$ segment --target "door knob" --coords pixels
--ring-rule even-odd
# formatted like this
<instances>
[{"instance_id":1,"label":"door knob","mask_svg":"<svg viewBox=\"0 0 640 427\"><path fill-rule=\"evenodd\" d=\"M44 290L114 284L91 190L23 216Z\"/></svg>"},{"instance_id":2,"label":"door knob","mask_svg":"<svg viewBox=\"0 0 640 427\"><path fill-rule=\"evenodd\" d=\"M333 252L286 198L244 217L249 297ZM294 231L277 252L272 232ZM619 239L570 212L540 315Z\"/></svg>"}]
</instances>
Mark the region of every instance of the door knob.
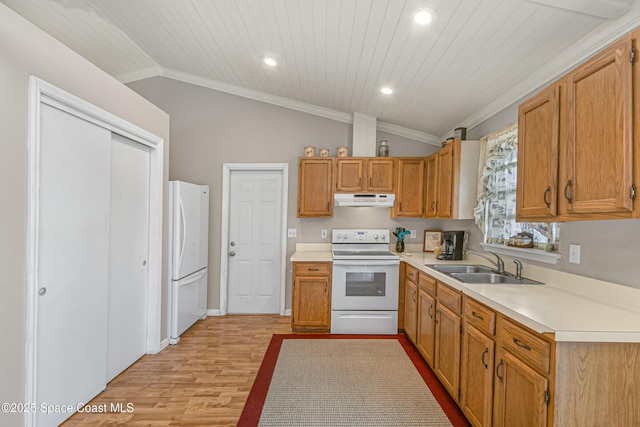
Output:
<instances>
[{"instance_id":1,"label":"door knob","mask_svg":"<svg viewBox=\"0 0 640 427\"><path fill-rule=\"evenodd\" d=\"M233 257L234 255L235 257L235 253L236 252L233 251L229 252L229 256Z\"/></svg>"},{"instance_id":2,"label":"door knob","mask_svg":"<svg viewBox=\"0 0 640 427\"><path fill-rule=\"evenodd\" d=\"M233 241L231 241L230 244L230 246L235 246L235 242Z\"/></svg>"},{"instance_id":3,"label":"door knob","mask_svg":"<svg viewBox=\"0 0 640 427\"><path fill-rule=\"evenodd\" d=\"M43 288L40 288L38 292L40 296L42 296L46 294L47 290L45 287L41 287Z\"/></svg>"}]
</instances>

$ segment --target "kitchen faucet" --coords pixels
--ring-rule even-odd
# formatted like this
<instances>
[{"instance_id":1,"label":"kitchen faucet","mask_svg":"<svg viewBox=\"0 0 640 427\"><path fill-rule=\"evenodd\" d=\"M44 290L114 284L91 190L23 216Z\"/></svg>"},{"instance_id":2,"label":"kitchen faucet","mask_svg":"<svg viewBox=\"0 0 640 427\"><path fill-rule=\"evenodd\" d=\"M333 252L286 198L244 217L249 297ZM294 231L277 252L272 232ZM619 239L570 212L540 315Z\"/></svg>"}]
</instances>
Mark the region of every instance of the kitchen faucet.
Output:
<instances>
[{"instance_id":1,"label":"kitchen faucet","mask_svg":"<svg viewBox=\"0 0 640 427\"><path fill-rule=\"evenodd\" d=\"M497 268L497 273L500 274L505 274L504 266L504 262L501 257L496 254L496 253L490 251L486 251L489 253L495 256L497 260L497 262L493 260L483 253L475 251L469 250L467 250L467 254L471 254L479 256L489 261L494 264Z\"/></svg>"}]
</instances>

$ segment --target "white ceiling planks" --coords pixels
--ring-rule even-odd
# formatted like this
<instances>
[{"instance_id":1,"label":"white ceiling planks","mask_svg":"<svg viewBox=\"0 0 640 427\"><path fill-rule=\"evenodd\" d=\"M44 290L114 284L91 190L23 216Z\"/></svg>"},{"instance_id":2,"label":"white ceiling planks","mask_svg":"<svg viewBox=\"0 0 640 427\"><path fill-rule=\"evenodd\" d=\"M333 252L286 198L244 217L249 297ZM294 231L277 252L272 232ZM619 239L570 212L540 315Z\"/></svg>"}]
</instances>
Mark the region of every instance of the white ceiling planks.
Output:
<instances>
[{"instance_id":1,"label":"white ceiling planks","mask_svg":"<svg viewBox=\"0 0 640 427\"><path fill-rule=\"evenodd\" d=\"M574 60L583 53L568 53L574 45L612 23L601 16L626 10L640 21L640 7L631 0L564 0L557 4L544 0L116 0L0 0L111 74L125 81L155 75L179 76L208 87L238 88L238 93L249 91L257 99L268 100L270 95L281 106L284 99L343 114L358 112L377 117L381 122L422 132L426 141L444 137L455 127L479 122L479 111L499 109L496 100L504 97L504 108L540 85L540 76L531 77L548 64L563 64L557 59L564 55ZM418 27L411 23L411 12L423 4L436 9L440 17L429 27ZM278 67L270 68L260 62L264 56L273 56L278 62ZM379 89L387 84L396 92L390 96L380 94ZM564 70L557 65L544 79L551 79ZM597 7L601 17L587 14Z\"/></svg>"}]
</instances>

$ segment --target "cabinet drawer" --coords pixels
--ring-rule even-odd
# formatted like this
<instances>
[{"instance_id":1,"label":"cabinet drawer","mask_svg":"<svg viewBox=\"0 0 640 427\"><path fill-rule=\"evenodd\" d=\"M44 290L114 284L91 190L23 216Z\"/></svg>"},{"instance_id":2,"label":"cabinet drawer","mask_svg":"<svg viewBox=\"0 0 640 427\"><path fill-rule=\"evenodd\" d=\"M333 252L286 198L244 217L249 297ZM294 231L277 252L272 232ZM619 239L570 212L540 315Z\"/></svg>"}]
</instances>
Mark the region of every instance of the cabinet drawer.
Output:
<instances>
[{"instance_id":1,"label":"cabinet drawer","mask_svg":"<svg viewBox=\"0 0 640 427\"><path fill-rule=\"evenodd\" d=\"M528 362L532 367L540 369L544 373L549 373L550 357L550 343L544 340L539 336L526 330L523 328L505 319L500 319L498 326L498 330L497 334L502 346L522 360Z\"/></svg>"},{"instance_id":2,"label":"cabinet drawer","mask_svg":"<svg viewBox=\"0 0 640 427\"><path fill-rule=\"evenodd\" d=\"M294 275L329 275L331 271L331 263L315 263L299 262L295 262L294 265Z\"/></svg>"},{"instance_id":3,"label":"cabinet drawer","mask_svg":"<svg viewBox=\"0 0 640 427\"><path fill-rule=\"evenodd\" d=\"M495 334L495 329L496 313L492 310L484 306L470 298L466 297L464 305L465 308L464 313L466 322L470 323L480 330L490 335Z\"/></svg>"},{"instance_id":4,"label":"cabinet drawer","mask_svg":"<svg viewBox=\"0 0 640 427\"><path fill-rule=\"evenodd\" d=\"M441 282L437 282L437 298L438 302L448 307L457 314L461 314L461 310L462 306L461 301L462 297L460 292L446 285Z\"/></svg>"},{"instance_id":5,"label":"cabinet drawer","mask_svg":"<svg viewBox=\"0 0 640 427\"><path fill-rule=\"evenodd\" d=\"M436 279L433 278L425 273L419 272L419 284L420 288L424 289L425 291L433 296L436 296Z\"/></svg>"},{"instance_id":6,"label":"cabinet drawer","mask_svg":"<svg viewBox=\"0 0 640 427\"><path fill-rule=\"evenodd\" d=\"M415 284L418 284L419 280L418 279L418 270L411 266L407 265L406 270L406 278L411 281Z\"/></svg>"}]
</instances>

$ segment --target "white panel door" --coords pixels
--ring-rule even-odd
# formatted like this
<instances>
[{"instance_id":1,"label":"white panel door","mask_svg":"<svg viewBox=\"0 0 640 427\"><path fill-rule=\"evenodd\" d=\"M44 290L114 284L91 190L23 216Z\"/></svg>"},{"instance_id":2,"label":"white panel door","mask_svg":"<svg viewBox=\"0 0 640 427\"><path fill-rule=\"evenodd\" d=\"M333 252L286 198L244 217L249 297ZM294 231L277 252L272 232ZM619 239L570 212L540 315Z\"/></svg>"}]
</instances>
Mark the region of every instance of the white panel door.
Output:
<instances>
[{"instance_id":1,"label":"white panel door","mask_svg":"<svg viewBox=\"0 0 640 427\"><path fill-rule=\"evenodd\" d=\"M228 312L251 314L279 313L281 280L281 248L282 171L239 171L232 171L230 177L229 244L228 253L229 257Z\"/></svg>"},{"instance_id":2,"label":"white panel door","mask_svg":"<svg viewBox=\"0 0 640 427\"><path fill-rule=\"evenodd\" d=\"M143 355L146 350L148 270L147 264L149 247L149 171L150 153L148 147L113 133L111 149L111 203L108 307L108 340L107 381L111 380Z\"/></svg>"},{"instance_id":3,"label":"white panel door","mask_svg":"<svg viewBox=\"0 0 640 427\"><path fill-rule=\"evenodd\" d=\"M39 293L37 302L36 381L36 403L52 405L76 405L80 402L87 402L105 388L107 371L107 294L109 267L110 177L111 132L47 105L41 103L41 132L40 149L37 274ZM71 414L57 411L49 414L38 411L36 417L38 426L56 426Z\"/></svg>"}]
</instances>

